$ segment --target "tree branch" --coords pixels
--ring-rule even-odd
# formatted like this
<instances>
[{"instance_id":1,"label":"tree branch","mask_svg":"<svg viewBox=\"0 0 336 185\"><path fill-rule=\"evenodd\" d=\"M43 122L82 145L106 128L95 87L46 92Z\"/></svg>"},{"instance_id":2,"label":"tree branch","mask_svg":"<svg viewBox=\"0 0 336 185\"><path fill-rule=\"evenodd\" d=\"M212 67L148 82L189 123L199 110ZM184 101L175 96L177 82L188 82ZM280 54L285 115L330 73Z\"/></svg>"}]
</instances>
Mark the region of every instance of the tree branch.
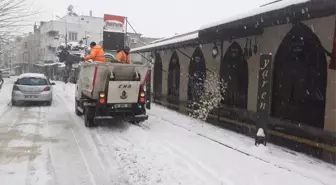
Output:
<instances>
[{"instance_id":1,"label":"tree branch","mask_svg":"<svg viewBox=\"0 0 336 185\"><path fill-rule=\"evenodd\" d=\"M21 29L29 25L33 25L28 23L30 18L33 18L31 17L38 14L38 12L37 11L31 10L31 6L27 0L0 0L0 41L6 39L6 40L11 39L14 35L18 35L22 34Z\"/></svg>"}]
</instances>

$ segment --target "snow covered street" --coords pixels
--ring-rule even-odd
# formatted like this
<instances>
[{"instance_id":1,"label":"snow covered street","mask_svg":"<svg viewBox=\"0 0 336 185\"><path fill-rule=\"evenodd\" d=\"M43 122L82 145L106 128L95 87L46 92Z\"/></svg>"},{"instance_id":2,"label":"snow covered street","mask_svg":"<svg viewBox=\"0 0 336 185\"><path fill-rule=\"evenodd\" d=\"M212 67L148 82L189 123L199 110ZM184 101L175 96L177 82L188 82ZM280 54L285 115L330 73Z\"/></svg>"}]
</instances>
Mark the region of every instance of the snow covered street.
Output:
<instances>
[{"instance_id":1,"label":"snow covered street","mask_svg":"<svg viewBox=\"0 0 336 185\"><path fill-rule=\"evenodd\" d=\"M0 182L4 185L155 185L159 184L170 185L288 185L331 185L335 183L336 177L336 167L313 158L270 144L266 147L255 147L253 139L203 123L156 105L148 112L150 119L139 126L135 126L125 123L103 124L97 128L89 129L84 126L83 118L76 116L74 112L74 84L66 84L57 81L53 90L54 94L52 106L31 106L13 107L10 103L10 96L14 79L5 79L5 83L0 92Z\"/></svg>"}]
</instances>

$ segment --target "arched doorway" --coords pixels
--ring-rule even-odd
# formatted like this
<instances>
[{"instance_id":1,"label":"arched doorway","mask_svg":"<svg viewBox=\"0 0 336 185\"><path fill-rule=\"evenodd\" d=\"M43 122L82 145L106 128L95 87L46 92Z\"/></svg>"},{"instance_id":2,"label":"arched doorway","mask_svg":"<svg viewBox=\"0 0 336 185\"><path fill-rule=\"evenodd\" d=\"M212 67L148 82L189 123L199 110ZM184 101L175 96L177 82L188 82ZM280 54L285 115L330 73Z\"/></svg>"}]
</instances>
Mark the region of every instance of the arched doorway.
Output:
<instances>
[{"instance_id":1,"label":"arched doorway","mask_svg":"<svg viewBox=\"0 0 336 185\"><path fill-rule=\"evenodd\" d=\"M237 42L233 42L229 47L226 52L222 60L220 67L220 76L227 85L226 91L222 93L224 100L221 102L229 106L238 108L247 109L248 79L248 68L247 61L240 46Z\"/></svg>"},{"instance_id":2,"label":"arched doorway","mask_svg":"<svg viewBox=\"0 0 336 185\"><path fill-rule=\"evenodd\" d=\"M168 74L168 100L173 103L177 103L179 99L180 83L180 67L178 55L175 50L171 57L169 65Z\"/></svg>"},{"instance_id":3,"label":"arched doorway","mask_svg":"<svg viewBox=\"0 0 336 185\"><path fill-rule=\"evenodd\" d=\"M162 61L161 57L159 53L156 53L155 55L154 72L153 86L154 96L154 100L156 99L160 99L162 95L162 69L163 71Z\"/></svg>"},{"instance_id":4,"label":"arched doorway","mask_svg":"<svg viewBox=\"0 0 336 185\"><path fill-rule=\"evenodd\" d=\"M204 92L204 83L206 76L206 66L204 57L202 52L200 48L198 47L197 47L194 52L192 56L189 65L188 74L188 100L192 101L196 101L200 100L201 97Z\"/></svg>"},{"instance_id":5,"label":"arched doorway","mask_svg":"<svg viewBox=\"0 0 336 185\"><path fill-rule=\"evenodd\" d=\"M283 119L305 124L319 128L324 128L325 100L327 77L327 64L325 52L318 38L310 29L310 28L301 23L293 25L293 27L285 37L279 47L274 59L273 87L272 100L272 116Z\"/></svg>"}]
</instances>

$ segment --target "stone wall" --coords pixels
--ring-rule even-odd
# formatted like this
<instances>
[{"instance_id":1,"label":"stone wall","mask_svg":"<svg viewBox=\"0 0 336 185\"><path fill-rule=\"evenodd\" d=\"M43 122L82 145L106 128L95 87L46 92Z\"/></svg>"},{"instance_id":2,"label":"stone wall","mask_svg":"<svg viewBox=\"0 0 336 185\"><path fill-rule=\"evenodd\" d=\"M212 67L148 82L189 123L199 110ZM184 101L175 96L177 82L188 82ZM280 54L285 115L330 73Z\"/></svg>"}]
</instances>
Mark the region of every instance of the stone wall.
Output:
<instances>
[{"instance_id":1,"label":"stone wall","mask_svg":"<svg viewBox=\"0 0 336 185\"><path fill-rule=\"evenodd\" d=\"M266 54L270 54L274 57L283 39L292 28L292 24L288 24L284 25L278 25L264 29L264 34L257 36L257 43L259 47L257 54L253 54L250 58L247 59L248 69L248 89L247 110L255 112L257 111L258 94L258 80L260 61L260 53ZM315 33L322 45L327 51L331 52L332 50L335 21L335 16L319 18L301 22L309 27L313 33ZM325 121L324 126L325 130L336 132L336 100L335 96L336 90L336 71L328 68L327 76ZM178 49L182 52L177 51L179 59L181 76L180 77L180 101L187 101L188 74L188 70L190 59L183 54L191 57L196 47L187 47ZM214 72L219 73L221 61L220 53L216 58L212 58L212 49L214 45L213 43L209 44L204 44L200 46L205 59L207 69ZM162 59L163 70L162 73L162 95L167 96L167 90L168 70L169 64L172 54L175 50L169 49L164 51L158 51ZM247 38L240 38L232 41L224 41L223 46L223 56L233 41L238 42L242 49L245 46ZM252 40L252 45L254 44L255 36L253 36L248 38ZM220 50L220 41L217 41L217 46ZM329 66L330 57L326 56L327 60Z\"/></svg>"}]
</instances>

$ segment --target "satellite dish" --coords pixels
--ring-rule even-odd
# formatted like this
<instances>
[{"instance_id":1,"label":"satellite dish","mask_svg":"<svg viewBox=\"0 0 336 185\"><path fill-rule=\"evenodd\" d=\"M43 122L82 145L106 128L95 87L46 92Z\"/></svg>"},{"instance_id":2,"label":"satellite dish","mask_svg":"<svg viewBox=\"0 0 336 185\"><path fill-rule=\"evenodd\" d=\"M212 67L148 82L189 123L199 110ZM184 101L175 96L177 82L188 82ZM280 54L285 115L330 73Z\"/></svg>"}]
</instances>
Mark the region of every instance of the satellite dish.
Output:
<instances>
[{"instance_id":1,"label":"satellite dish","mask_svg":"<svg viewBox=\"0 0 336 185\"><path fill-rule=\"evenodd\" d=\"M69 12L72 12L74 7L72 6L74 5L69 5L67 9Z\"/></svg>"}]
</instances>

